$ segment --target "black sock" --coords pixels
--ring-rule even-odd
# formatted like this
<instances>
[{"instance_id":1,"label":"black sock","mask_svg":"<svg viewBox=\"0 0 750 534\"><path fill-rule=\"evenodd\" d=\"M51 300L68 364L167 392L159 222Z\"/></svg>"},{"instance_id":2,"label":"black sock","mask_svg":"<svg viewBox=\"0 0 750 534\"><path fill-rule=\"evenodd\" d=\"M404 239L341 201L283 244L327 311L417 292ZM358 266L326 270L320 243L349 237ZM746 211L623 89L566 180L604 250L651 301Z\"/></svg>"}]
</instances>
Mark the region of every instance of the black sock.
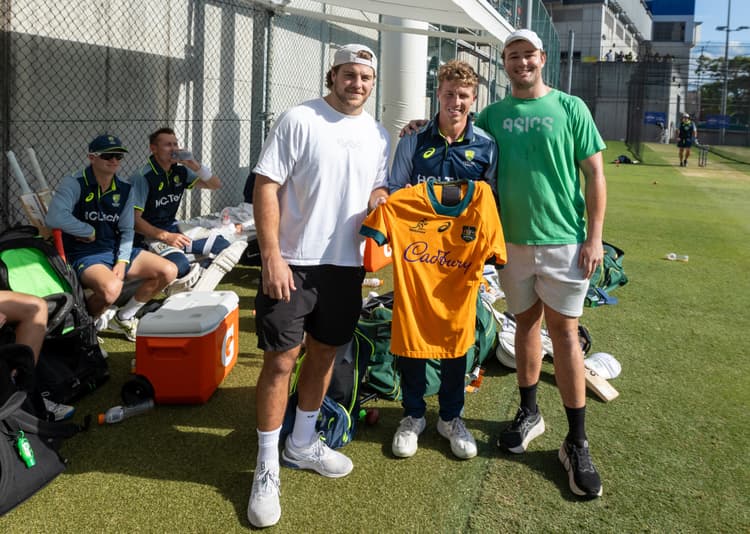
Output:
<instances>
[{"instance_id":1,"label":"black sock","mask_svg":"<svg viewBox=\"0 0 750 534\"><path fill-rule=\"evenodd\" d=\"M569 427L569 432L566 439L575 443L581 447L587 438L585 430L585 413L586 407L584 406L580 408L570 408L566 406L565 409Z\"/></svg>"},{"instance_id":2,"label":"black sock","mask_svg":"<svg viewBox=\"0 0 750 534\"><path fill-rule=\"evenodd\" d=\"M537 402L536 398L537 390L538 383L533 385L524 387L519 386L519 390L521 399L521 407L528 413L532 413L532 414L537 412Z\"/></svg>"}]
</instances>

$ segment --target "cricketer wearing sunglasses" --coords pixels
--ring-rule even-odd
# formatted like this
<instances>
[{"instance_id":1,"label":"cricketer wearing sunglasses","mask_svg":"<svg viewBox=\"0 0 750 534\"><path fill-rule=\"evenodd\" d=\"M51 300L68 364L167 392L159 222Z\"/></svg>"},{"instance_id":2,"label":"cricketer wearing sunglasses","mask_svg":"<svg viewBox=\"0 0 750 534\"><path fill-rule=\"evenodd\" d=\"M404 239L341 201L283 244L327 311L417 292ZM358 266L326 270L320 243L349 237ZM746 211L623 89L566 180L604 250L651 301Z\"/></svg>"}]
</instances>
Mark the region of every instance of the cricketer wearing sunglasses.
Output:
<instances>
[{"instance_id":1,"label":"cricketer wearing sunglasses","mask_svg":"<svg viewBox=\"0 0 750 534\"><path fill-rule=\"evenodd\" d=\"M50 205L46 219L48 227L60 229L67 260L79 276L83 286L94 291L87 299L88 312L96 318L118 299L125 279L136 278L143 280L132 298L121 307L110 322L110 328L123 332L129 340L135 341L137 325L136 313L144 304L175 279L178 270L173 263L147 251L133 247L134 229L134 210L130 184L121 180L117 175L122 159L128 151L117 137L105 134L97 137L88 145L89 166L62 179Z\"/></svg>"}]
</instances>

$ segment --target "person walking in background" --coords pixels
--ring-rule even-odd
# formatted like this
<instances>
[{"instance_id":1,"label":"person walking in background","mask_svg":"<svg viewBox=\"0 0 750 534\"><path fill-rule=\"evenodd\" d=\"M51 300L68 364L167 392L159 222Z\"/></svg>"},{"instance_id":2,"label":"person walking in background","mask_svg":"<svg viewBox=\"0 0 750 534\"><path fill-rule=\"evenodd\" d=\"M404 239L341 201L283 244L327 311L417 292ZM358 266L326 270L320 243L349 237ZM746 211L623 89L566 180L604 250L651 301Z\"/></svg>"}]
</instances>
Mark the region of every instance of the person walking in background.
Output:
<instances>
[{"instance_id":1,"label":"person walking in background","mask_svg":"<svg viewBox=\"0 0 750 534\"><path fill-rule=\"evenodd\" d=\"M178 270L174 264L156 255L133 246L134 228L134 210L130 184L120 179L116 174L120 167L120 162L128 151L117 137L105 133L92 140L88 148L89 166L63 179L53 197L46 218L46 224L51 228L61 228L64 248L68 261L79 277L83 286L93 291L87 299L88 312L96 319L117 300L121 292L124 279L142 279L135 293L115 314L109 324L111 329L124 333L127 339L135 342L137 326L136 313L147 301L155 296L175 278Z\"/></svg>"},{"instance_id":2,"label":"person walking in background","mask_svg":"<svg viewBox=\"0 0 750 534\"><path fill-rule=\"evenodd\" d=\"M521 402L515 420L499 435L498 446L513 453L524 453L531 440L545 432L544 422L536 402L542 355L540 330L544 318L553 343L555 376L568 420L568 432L559 451L559 458L568 474L570 488L576 495L594 497L603 494L600 477L591 459L585 424L586 392L583 357L578 340L578 318L582 313L589 278L603 260L602 236L606 201L606 185L601 151L606 147L583 100L546 86L541 75L547 58L541 40L535 32L524 29L513 32L506 40L502 57L512 92L503 100L490 105L477 115L476 125L489 132L498 143L499 153L497 189L509 263L499 272L509 311L515 314L517 325L515 341L518 382ZM579 168L585 177L582 195Z\"/></svg>"},{"instance_id":3,"label":"person walking in background","mask_svg":"<svg viewBox=\"0 0 750 534\"><path fill-rule=\"evenodd\" d=\"M697 142L697 128L695 124L687 113L682 113L681 117L681 121L677 131L678 135L678 140L677 144L679 151L679 155L680 167L687 167L692 145Z\"/></svg>"},{"instance_id":4,"label":"person walking in background","mask_svg":"<svg viewBox=\"0 0 750 534\"><path fill-rule=\"evenodd\" d=\"M333 64L326 76L327 95L288 109L274 124L253 171L256 175L253 205L262 263L262 284L256 298L256 320L259 346L263 351L263 364L256 388L256 417L258 440L258 455L248 507L248 519L255 528L275 525L281 518L279 438L289 394L289 381L304 339L306 353L300 374L295 422L281 455L286 466L312 470L332 479L348 475L354 466L349 458L325 445L316 431L318 413L329 384L337 347L352 339L361 308L363 269L359 229L368 210L385 201L387 195L389 144L387 132L363 108L376 83L377 59L367 46L350 43L335 52Z\"/></svg>"},{"instance_id":5,"label":"person walking in background","mask_svg":"<svg viewBox=\"0 0 750 534\"><path fill-rule=\"evenodd\" d=\"M390 193L408 186L413 186L431 179L437 182L451 182L461 180L481 180L494 185L497 161L497 147L495 141L484 131L471 125L470 115L477 93L478 77L470 65L464 61L452 60L441 66L438 72L438 90L439 110L436 116L415 134L402 137L398 143L389 180ZM438 427L439 433L450 441L452 453L463 460L477 455L476 443L461 417L464 405L464 381L466 369L466 354L455 357L449 349L440 360L441 384L439 394L440 409ZM425 369L428 356L420 358L399 355L404 415L392 440L392 453L398 457L411 457L417 452L418 437L426 427L424 394L426 389ZM459 188L443 189L442 197L448 197L448 190L458 192ZM461 323L453 326L464 328L467 324Z\"/></svg>"}]
</instances>

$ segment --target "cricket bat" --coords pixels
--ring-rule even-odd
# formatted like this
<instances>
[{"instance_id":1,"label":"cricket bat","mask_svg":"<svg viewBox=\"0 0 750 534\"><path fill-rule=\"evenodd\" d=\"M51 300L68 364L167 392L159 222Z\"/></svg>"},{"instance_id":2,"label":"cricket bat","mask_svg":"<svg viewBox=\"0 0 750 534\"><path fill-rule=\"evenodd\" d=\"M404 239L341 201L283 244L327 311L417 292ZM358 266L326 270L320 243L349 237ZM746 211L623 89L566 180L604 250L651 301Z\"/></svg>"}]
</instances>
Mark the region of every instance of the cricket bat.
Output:
<instances>
[{"instance_id":1,"label":"cricket bat","mask_svg":"<svg viewBox=\"0 0 750 534\"><path fill-rule=\"evenodd\" d=\"M46 227L45 218L47 210L45 205L36 193L32 191L18 163L13 151L8 151L6 154L10 165L11 171L21 189L21 194L20 196L22 207L30 223L38 229L41 235L47 238L51 235L50 230Z\"/></svg>"},{"instance_id":2,"label":"cricket bat","mask_svg":"<svg viewBox=\"0 0 750 534\"><path fill-rule=\"evenodd\" d=\"M619 393L607 380L591 369L585 368L585 376L586 386L590 389L601 399L606 402L608 402L618 397Z\"/></svg>"},{"instance_id":3,"label":"cricket bat","mask_svg":"<svg viewBox=\"0 0 750 534\"><path fill-rule=\"evenodd\" d=\"M52 194L49 186L43 174L37 158L35 151L31 146L26 149L32 169L32 172L36 178L40 187L36 192L37 196L44 206L46 212L50 204L52 198Z\"/></svg>"}]
</instances>

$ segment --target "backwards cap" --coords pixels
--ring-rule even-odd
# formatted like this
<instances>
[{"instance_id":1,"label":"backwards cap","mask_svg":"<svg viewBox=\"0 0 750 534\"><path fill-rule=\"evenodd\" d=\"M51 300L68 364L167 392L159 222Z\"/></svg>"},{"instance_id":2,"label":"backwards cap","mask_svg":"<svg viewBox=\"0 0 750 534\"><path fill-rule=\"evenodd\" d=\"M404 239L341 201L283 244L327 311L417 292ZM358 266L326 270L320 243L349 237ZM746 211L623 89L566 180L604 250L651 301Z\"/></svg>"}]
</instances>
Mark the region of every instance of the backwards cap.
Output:
<instances>
[{"instance_id":1,"label":"backwards cap","mask_svg":"<svg viewBox=\"0 0 750 534\"><path fill-rule=\"evenodd\" d=\"M377 58L371 49L365 45L355 44L347 44L335 52L332 68L347 63L354 63L369 66L373 69L374 72L377 72ZM360 52L366 52L371 56L370 60L364 57L360 57Z\"/></svg>"}]
</instances>

